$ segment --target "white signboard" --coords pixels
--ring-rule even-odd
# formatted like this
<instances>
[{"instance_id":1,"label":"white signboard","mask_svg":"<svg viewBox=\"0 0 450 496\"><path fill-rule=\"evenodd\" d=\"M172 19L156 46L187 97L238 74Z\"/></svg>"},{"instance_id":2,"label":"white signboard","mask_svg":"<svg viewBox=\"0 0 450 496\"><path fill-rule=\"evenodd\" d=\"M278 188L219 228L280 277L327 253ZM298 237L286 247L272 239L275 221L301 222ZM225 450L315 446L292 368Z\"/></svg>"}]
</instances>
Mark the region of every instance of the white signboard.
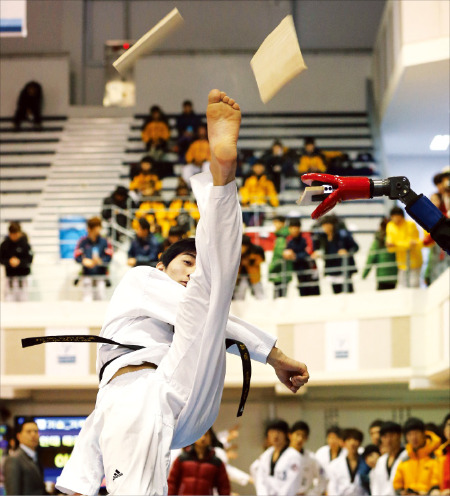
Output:
<instances>
[{"instance_id":1,"label":"white signboard","mask_svg":"<svg viewBox=\"0 0 450 496\"><path fill-rule=\"evenodd\" d=\"M77 376L89 374L89 356L90 352L89 348L94 345L89 343L71 342L64 342L60 343L48 343L44 345L46 350L45 357L45 362L46 366L45 371L46 375L61 376L66 376L70 375ZM76 329L46 328L46 336L65 335L88 335L90 331L86 328Z\"/></svg>"},{"instance_id":2,"label":"white signboard","mask_svg":"<svg viewBox=\"0 0 450 496\"><path fill-rule=\"evenodd\" d=\"M359 338L358 334L359 330L359 326L358 321L345 321L327 322L325 330L326 342L326 371L356 371L359 367Z\"/></svg>"},{"instance_id":3,"label":"white signboard","mask_svg":"<svg viewBox=\"0 0 450 496\"><path fill-rule=\"evenodd\" d=\"M2 0L0 3L0 37L27 37L26 8L26 0L10 0L6 1Z\"/></svg>"}]
</instances>

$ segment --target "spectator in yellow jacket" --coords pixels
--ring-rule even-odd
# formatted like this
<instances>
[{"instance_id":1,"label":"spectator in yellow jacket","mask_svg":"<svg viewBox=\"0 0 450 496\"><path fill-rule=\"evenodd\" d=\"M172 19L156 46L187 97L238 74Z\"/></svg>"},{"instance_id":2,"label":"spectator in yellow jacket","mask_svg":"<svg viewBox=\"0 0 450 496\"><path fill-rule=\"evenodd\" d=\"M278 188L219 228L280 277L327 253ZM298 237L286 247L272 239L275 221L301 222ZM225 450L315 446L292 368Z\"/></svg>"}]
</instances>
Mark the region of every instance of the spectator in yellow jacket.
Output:
<instances>
[{"instance_id":1,"label":"spectator in yellow jacket","mask_svg":"<svg viewBox=\"0 0 450 496\"><path fill-rule=\"evenodd\" d=\"M209 171L209 164L211 157L210 148L207 133L207 126L202 124L197 128L197 138L189 147L185 156L186 164L182 170L182 177L187 184L190 184L190 177L195 174L204 171L208 168Z\"/></svg>"},{"instance_id":2,"label":"spectator in yellow jacket","mask_svg":"<svg viewBox=\"0 0 450 496\"><path fill-rule=\"evenodd\" d=\"M145 218L148 222L150 226L150 232L155 232L156 223L161 227L163 236L166 237L170 227L170 222L168 218L168 213L164 204L160 198L154 187L154 183L150 183L148 187L144 191L145 199L141 204L135 214L135 218L132 223L132 227L136 232L138 230L139 222L138 222L140 218Z\"/></svg>"},{"instance_id":3,"label":"spectator in yellow jacket","mask_svg":"<svg viewBox=\"0 0 450 496\"><path fill-rule=\"evenodd\" d=\"M393 485L395 490L398 495L420 494L421 495L440 494L439 489L439 467L438 462L434 455L434 451L439 447L441 440L437 435L430 431L426 431L423 421L417 418L409 418L405 424L404 431L408 443L406 446L408 457L399 464L394 478Z\"/></svg>"},{"instance_id":4,"label":"spectator in yellow jacket","mask_svg":"<svg viewBox=\"0 0 450 496\"><path fill-rule=\"evenodd\" d=\"M177 225L183 227L186 233L189 233L198 222L200 218L199 210L196 203L190 200L189 191L186 185L179 185L176 190L176 196L171 202L168 209L167 218L170 222L171 226Z\"/></svg>"},{"instance_id":5,"label":"spectator in yellow jacket","mask_svg":"<svg viewBox=\"0 0 450 496\"><path fill-rule=\"evenodd\" d=\"M389 252L395 252L398 266L398 280L399 286L406 287L420 287L420 273L423 261L421 251L423 244L419 236L419 232L416 225L413 221L406 220L404 212L401 207L393 207L390 212L390 220L387 225L386 230L386 246ZM409 285L408 282L408 275L409 277Z\"/></svg>"},{"instance_id":6,"label":"spectator in yellow jacket","mask_svg":"<svg viewBox=\"0 0 450 496\"><path fill-rule=\"evenodd\" d=\"M326 172L327 168L324 157L320 151L316 148L315 141L314 137L307 137L304 141L304 149L299 161L298 168L299 173L301 174L313 172Z\"/></svg>"},{"instance_id":7,"label":"spectator in yellow jacket","mask_svg":"<svg viewBox=\"0 0 450 496\"><path fill-rule=\"evenodd\" d=\"M241 260L235 290L233 296L233 300L244 300L247 289L250 288L252 293L256 299L264 299L264 290L261 281L261 265L265 260L265 254L263 248L252 243L251 238L247 235L243 235L241 254Z\"/></svg>"},{"instance_id":8,"label":"spectator in yellow jacket","mask_svg":"<svg viewBox=\"0 0 450 496\"><path fill-rule=\"evenodd\" d=\"M438 472L440 492L441 495L450 495L450 414L447 414L444 420L443 431L444 437L446 440L435 452L438 464Z\"/></svg>"},{"instance_id":9,"label":"spectator in yellow jacket","mask_svg":"<svg viewBox=\"0 0 450 496\"><path fill-rule=\"evenodd\" d=\"M170 130L168 124L165 122L163 114L161 110L158 106L153 106L151 109L151 116L149 121L145 125L141 133L142 141L146 144L147 150L154 152L158 152L162 153L166 148L167 142L170 137Z\"/></svg>"},{"instance_id":10,"label":"spectator in yellow jacket","mask_svg":"<svg viewBox=\"0 0 450 496\"><path fill-rule=\"evenodd\" d=\"M252 211L243 213L244 222L247 226L252 225L262 225L264 221L264 209L258 208L269 204L273 207L277 207L279 204L278 196L273 182L269 180L265 172L265 165L257 161L252 168L252 174L245 180L244 185L240 188L241 202L242 206L247 207L252 207Z\"/></svg>"},{"instance_id":11,"label":"spectator in yellow jacket","mask_svg":"<svg viewBox=\"0 0 450 496\"><path fill-rule=\"evenodd\" d=\"M143 190L147 188L151 181L153 182L156 191L160 191L162 187L162 182L157 174L153 170L154 166L154 162L151 156L145 156L141 159L140 166L140 173L136 175L130 183L129 190L136 190L142 194Z\"/></svg>"}]
</instances>

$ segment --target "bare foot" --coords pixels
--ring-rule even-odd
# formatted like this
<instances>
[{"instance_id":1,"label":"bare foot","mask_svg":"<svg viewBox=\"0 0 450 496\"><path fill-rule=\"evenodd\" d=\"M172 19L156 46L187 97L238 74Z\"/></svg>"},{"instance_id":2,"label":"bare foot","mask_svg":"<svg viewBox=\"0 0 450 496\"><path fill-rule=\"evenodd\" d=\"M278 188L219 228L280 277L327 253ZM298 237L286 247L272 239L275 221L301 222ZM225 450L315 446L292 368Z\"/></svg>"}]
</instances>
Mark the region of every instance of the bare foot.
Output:
<instances>
[{"instance_id":1,"label":"bare foot","mask_svg":"<svg viewBox=\"0 0 450 496\"><path fill-rule=\"evenodd\" d=\"M208 135L211 152L211 157L210 168L213 178L213 183L217 186L224 185L234 180L236 168L237 150L237 143L241 119L241 114L239 105L225 93L215 89L209 93L208 99L207 114Z\"/></svg>"}]
</instances>

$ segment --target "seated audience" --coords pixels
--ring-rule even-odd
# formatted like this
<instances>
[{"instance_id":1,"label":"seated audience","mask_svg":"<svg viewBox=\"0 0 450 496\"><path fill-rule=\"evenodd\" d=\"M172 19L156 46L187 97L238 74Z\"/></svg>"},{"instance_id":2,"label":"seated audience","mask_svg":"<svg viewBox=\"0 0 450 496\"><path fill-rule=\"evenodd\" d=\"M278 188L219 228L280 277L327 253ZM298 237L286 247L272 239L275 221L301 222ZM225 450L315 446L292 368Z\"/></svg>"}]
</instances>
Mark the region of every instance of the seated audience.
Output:
<instances>
[{"instance_id":1,"label":"seated audience","mask_svg":"<svg viewBox=\"0 0 450 496\"><path fill-rule=\"evenodd\" d=\"M138 227L138 220L144 217L150 225L150 230L154 232L156 223L160 225L162 229L163 236L167 236L170 225L168 218L168 213L164 204L159 194L155 189L155 184L151 181L143 191L142 201L138 209L135 213L135 218L132 223L133 230L137 231Z\"/></svg>"},{"instance_id":2,"label":"seated audience","mask_svg":"<svg viewBox=\"0 0 450 496\"><path fill-rule=\"evenodd\" d=\"M415 494L427 495L432 494L439 494L439 464L434 455L434 451L440 447L441 439L437 435L430 431L426 431L423 421L417 418L409 418L406 422L403 429L407 442L406 449L408 457L399 464L394 477L393 485L396 493L404 495Z\"/></svg>"},{"instance_id":3,"label":"seated audience","mask_svg":"<svg viewBox=\"0 0 450 496\"><path fill-rule=\"evenodd\" d=\"M245 180L244 184L240 189L241 201L242 207L249 207L254 211L244 211L243 214L244 223L248 226L258 226L263 225L265 217L263 207L269 204L273 207L278 207L279 203L277 192L272 181L270 181L265 173L265 165L258 161L252 165L252 174Z\"/></svg>"},{"instance_id":4,"label":"seated audience","mask_svg":"<svg viewBox=\"0 0 450 496\"><path fill-rule=\"evenodd\" d=\"M175 197L171 202L168 209L168 218L172 225L182 226L186 233L192 233L200 218L200 215L195 200L191 200L188 187L184 184L180 184L177 188Z\"/></svg>"},{"instance_id":5,"label":"seated audience","mask_svg":"<svg viewBox=\"0 0 450 496\"><path fill-rule=\"evenodd\" d=\"M356 428L344 429L343 438L343 442L347 452L345 457L339 457L331 462L328 468L328 475L329 479L327 491L328 495L334 495L359 496L362 491L360 475L358 472L358 468L361 462L361 456L358 451L363 441L363 433Z\"/></svg>"},{"instance_id":6,"label":"seated audience","mask_svg":"<svg viewBox=\"0 0 450 496\"><path fill-rule=\"evenodd\" d=\"M197 130L197 138L189 147L185 155L185 159L186 163L183 167L181 175L185 182L189 185L191 176L198 173L209 169L209 163L211 159L210 147L209 144L206 125L201 124Z\"/></svg>"},{"instance_id":7,"label":"seated audience","mask_svg":"<svg viewBox=\"0 0 450 496\"><path fill-rule=\"evenodd\" d=\"M142 194L142 192L148 185L152 180L156 191L160 191L162 187L162 182L159 177L154 170L154 161L151 156L146 155L142 158L140 162L140 170L138 174L134 177L130 183L129 188L131 191L136 190Z\"/></svg>"},{"instance_id":8,"label":"seated audience","mask_svg":"<svg viewBox=\"0 0 450 496\"><path fill-rule=\"evenodd\" d=\"M176 242L186 238L188 237L185 230L182 226L171 226L168 232L168 235L166 239L164 239L163 243L162 252L163 252L169 247Z\"/></svg>"},{"instance_id":9,"label":"seated audience","mask_svg":"<svg viewBox=\"0 0 450 496\"><path fill-rule=\"evenodd\" d=\"M275 139L270 149L265 152L261 157L261 162L265 164L268 175L272 181L278 193L282 190L282 180L283 176L295 176L293 165L295 160L292 152L288 148L284 147L281 141Z\"/></svg>"},{"instance_id":10,"label":"seated audience","mask_svg":"<svg viewBox=\"0 0 450 496\"><path fill-rule=\"evenodd\" d=\"M40 127L42 122L42 114L43 94L41 85L37 81L32 81L27 83L20 93L17 103L17 105L14 117L14 125L16 130L19 130L23 121L31 121L35 126Z\"/></svg>"},{"instance_id":11,"label":"seated audience","mask_svg":"<svg viewBox=\"0 0 450 496\"><path fill-rule=\"evenodd\" d=\"M144 265L151 266L155 266L158 261L158 255L162 252L162 247L155 236L150 231L150 225L145 218L140 218L138 221L138 227L136 237L132 242L128 252L128 265L132 267Z\"/></svg>"},{"instance_id":12,"label":"seated audience","mask_svg":"<svg viewBox=\"0 0 450 496\"><path fill-rule=\"evenodd\" d=\"M124 229L126 229L128 225L128 220L127 211L129 207L128 202L128 190L123 186L117 186L113 193L103 200L102 218L110 223L114 223ZM122 234L116 228L115 230L111 225L108 230L108 236L112 237L114 231L114 238L117 242L122 238Z\"/></svg>"},{"instance_id":13,"label":"seated audience","mask_svg":"<svg viewBox=\"0 0 450 496\"><path fill-rule=\"evenodd\" d=\"M419 232L414 221L406 220L403 209L399 207L393 207L390 212L390 220L387 225L386 230L386 245L389 252L395 253L398 267L398 284L402 287L414 287L416 288L420 286L420 274L423 260L421 250L423 245L419 236Z\"/></svg>"},{"instance_id":14,"label":"seated audience","mask_svg":"<svg viewBox=\"0 0 450 496\"><path fill-rule=\"evenodd\" d=\"M198 440L191 446L184 449L179 457L175 459L169 474L168 483L168 495L211 495L215 494L224 495L230 495L230 484L225 465L215 454L212 444L212 439L211 432L209 431ZM215 489L218 493L213 493Z\"/></svg>"},{"instance_id":15,"label":"seated audience","mask_svg":"<svg viewBox=\"0 0 450 496\"><path fill-rule=\"evenodd\" d=\"M184 162L186 153L189 147L194 140L198 128L201 124L201 117L195 114L191 100L185 100L182 105L182 113L177 118L177 123L176 125L178 134L177 143L177 149L181 162Z\"/></svg>"},{"instance_id":16,"label":"seated audience","mask_svg":"<svg viewBox=\"0 0 450 496\"><path fill-rule=\"evenodd\" d=\"M315 454L316 458L324 469L326 473L327 472L331 462L341 456L345 456L346 452L343 448L342 431L338 426L332 426L327 429L326 434L326 440L327 444L318 449Z\"/></svg>"},{"instance_id":17,"label":"seated audience","mask_svg":"<svg viewBox=\"0 0 450 496\"><path fill-rule=\"evenodd\" d=\"M400 425L394 422L389 421L383 423L380 430L380 436L384 453L377 461L376 465L370 473L370 491L372 495L395 496L395 491L393 485L393 480L400 462L407 458L407 453L405 449L402 445L402 430Z\"/></svg>"},{"instance_id":18,"label":"seated audience","mask_svg":"<svg viewBox=\"0 0 450 496\"><path fill-rule=\"evenodd\" d=\"M102 300L106 299L106 279L105 277L108 273L108 266L112 259L113 251L111 244L105 238L101 236L102 223L100 217L92 217L87 222L87 228L88 234L79 240L74 252L74 257L76 262L82 265L83 301Z\"/></svg>"},{"instance_id":19,"label":"seated audience","mask_svg":"<svg viewBox=\"0 0 450 496\"><path fill-rule=\"evenodd\" d=\"M0 263L5 266L6 276L7 277L4 294L5 301L28 301L28 284L27 277L31 272L31 265L33 258L33 253L26 234L22 230L19 222L11 222L8 228L8 234L0 245Z\"/></svg>"},{"instance_id":20,"label":"seated audience","mask_svg":"<svg viewBox=\"0 0 450 496\"><path fill-rule=\"evenodd\" d=\"M162 157L162 156L166 150L168 140L170 139L170 130L165 117L159 106L153 105L150 110L150 116L145 123L141 133L142 141L146 144L146 148L151 156L157 160Z\"/></svg>"},{"instance_id":21,"label":"seated audience","mask_svg":"<svg viewBox=\"0 0 450 496\"><path fill-rule=\"evenodd\" d=\"M292 279L293 262L284 258L283 254L285 250L287 241L286 240L289 235L289 229L286 225L286 217L278 215L273 218L273 222L275 229L275 234L276 238L273 251L272 259L269 266L269 279L274 285L274 298L285 297L287 293L287 288L289 283Z\"/></svg>"},{"instance_id":22,"label":"seated audience","mask_svg":"<svg viewBox=\"0 0 450 496\"><path fill-rule=\"evenodd\" d=\"M438 464L438 473L440 493L442 495L450 495L450 414L447 414L444 419L443 428L443 433L445 441L436 451L435 454Z\"/></svg>"},{"instance_id":23,"label":"seated audience","mask_svg":"<svg viewBox=\"0 0 450 496\"><path fill-rule=\"evenodd\" d=\"M383 219L375 236L375 238L369 250L365 268L362 274L362 278L365 279L368 275L373 266L375 267L377 284L377 290L384 290L395 289L397 282L397 274L398 272L396 258L394 253L388 251L386 247L386 228L388 223L388 219Z\"/></svg>"},{"instance_id":24,"label":"seated audience","mask_svg":"<svg viewBox=\"0 0 450 496\"><path fill-rule=\"evenodd\" d=\"M310 237L306 238L301 231L301 223L300 219L293 219L289 221L289 236L286 241L286 248L283 252L283 258L288 261L291 261L298 280L298 288L300 296L320 295L319 281L317 267L314 261L310 257L312 250L312 243Z\"/></svg>"},{"instance_id":25,"label":"seated audience","mask_svg":"<svg viewBox=\"0 0 450 496\"><path fill-rule=\"evenodd\" d=\"M375 467L378 460L380 456L380 450L378 446L374 444L369 444L364 450L358 468L358 473L360 477L360 483L364 494L371 495L370 484L370 475Z\"/></svg>"},{"instance_id":26,"label":"seated audience","mask_svg":"<svg viewBox=\"0 0 450 496\"><path fill-rule=\"evenodd\" d=\"M265 260L265 254L263 248L257 245L253 244L250 237L243 234L242 245L241 258L235 290L233 296L233 300L244 300L247 289L250 288L252 293L256 299L264 299L264 290L261 281L261 265Z\"/></svg>"},{"instance_id":27,"label":"seated audience","mask_svg":"<svg viewBox=\"0 0 450 496\"><path fill-rule=\"evenodd\" d=\"M307 137L304 141L304 148L299 160L298 167L298 172L301 174L313 172L326 172L327 169L324 157L318 148L316 148L315 142L315 138L311 137Z\"/></svg>"},{"instance_id":28,"label":"seated audience","mask_svg":"<svg viewBox=\"0 0 450 496\"><path fill-rule=\"evenodd\" d=\"M349 231L345 229L339 229L339 219L333 215L327 215L321 219L320 224L323 232L318 234L314 240L314 251L311 256L315 259L323 255L325 262L325 274L331 281L333 291L335 294L344 292L353 293L353 285L351 281L351 275L357 272L353 255L359 248Z\"/></svg>"}]
</instances>

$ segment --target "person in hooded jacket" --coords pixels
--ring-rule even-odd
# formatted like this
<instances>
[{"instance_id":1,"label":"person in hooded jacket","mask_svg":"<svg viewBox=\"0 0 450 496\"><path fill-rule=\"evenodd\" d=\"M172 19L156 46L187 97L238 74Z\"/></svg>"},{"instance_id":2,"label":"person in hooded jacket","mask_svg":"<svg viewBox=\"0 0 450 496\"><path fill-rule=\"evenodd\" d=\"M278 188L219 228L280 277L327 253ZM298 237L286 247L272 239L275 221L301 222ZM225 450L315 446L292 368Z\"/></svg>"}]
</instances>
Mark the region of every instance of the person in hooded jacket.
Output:
<instances>
[{"instance_id":1,"label":"person in hooded jacket","mask_svg":"<svg viewBox=\"0 0 450 496\"><path fill-rule=\"evenodd\" d=\"M42 122L42 107L43 97L41 85L35 81L29 81L21 91L17 102L17 106L14 117L14 126L16 130L19 130L22 122L27 120L32 121L34 125L40 127Z\"/></svg>"}]
</instances>

